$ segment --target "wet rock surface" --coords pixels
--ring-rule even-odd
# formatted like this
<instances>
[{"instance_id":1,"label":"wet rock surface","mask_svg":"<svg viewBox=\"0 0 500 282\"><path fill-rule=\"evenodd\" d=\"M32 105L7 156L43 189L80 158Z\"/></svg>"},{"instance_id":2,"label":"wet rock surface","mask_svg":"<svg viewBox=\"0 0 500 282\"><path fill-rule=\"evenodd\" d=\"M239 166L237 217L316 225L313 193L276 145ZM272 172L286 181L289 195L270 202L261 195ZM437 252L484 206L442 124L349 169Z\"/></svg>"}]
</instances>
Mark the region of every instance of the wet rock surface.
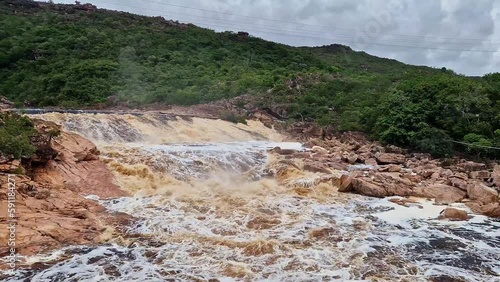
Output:
<instances>
[{"instance_id":1,"label":"wet rock surface","mask_svg":"<svg viewBox=\"0 0 500 282\"><path fill-rule=\"evenodd\" d=\"M394 147L384 147L368 141L360 136L349 133L329 140L311 139L306 145L310 147L322 148L321 153L314 150L308 154L300 153L293 154L289 152L289 158L301 158L306 163L314 163L314 166L334 170L349 170L348 174L342 175L336 182L340 192L352 192L374 197L380 197L401 196L405 197L414 196L435 199L439 203L450 204L464 201L476 213L494 217L498 217L500 200L499 196L500 184L500 165L489 166L483 163L461 160L455 160L456 164L444 167L439 160L432 159L428 154L404 154L404 150Z\"/></svg>"},{"instance_id":2,"label":"wet rock surface","mask_svg":"<svg viewBox=\"0 0 500 282\"><path fill-rule=\"evenodd\" d=\"M95 202L90 200L86 200L76 193L65 189L56 189L46 186L44 187L24 176L17 176L13 178L17 186L15 206L17 218L16 229L16 249L19 254L26 255L31 255L73 244L92 244L99 241L99 237L105 228L99 221L97 214L102 213L105 209ZM2 188L0 195L2 207L6 207L7 199L6 189L8 181L8 176L0 173L0 184ZM2 232L0 239L0 252L2 256L8 253L8 232ZM0 214L0 228L7 230L7 209L1 209Z\"/></svg>"},{"instance_id":3,"label":"wet rock surface","mask_svg":"<svg viewBox=\"0 0 500 282\"><path fill-rule=\"evenodd\" d=\"M447 209L443 210L438 218L441 219L453 221L461 221L468 220L469 218L467 212L465 211L453 208L445 208Z\"/></svg>"},{"instance_id":4,"label":"wet rock surface","mask_svg":"<svg viewBox=\"0 0 500 282\"><path fill-rule=\"evenodd\" d=\"M33 143L37 148L36 154L30 159L21 161L6 157L0 157L0 221L0 229L7 230L9 214L7 209L8 201L15 206L16 234L16 253L23 255L33 255L70 245L95 244L106 238L102 237L104 231L112 233L115 227L131 220L131 216L109 213L95 201L86 199L80 194L91 194L105 198L121 196L126 194L112 183L113 175L99 159L97 147L89 141L73 133L61 132L58 126L49 122L35 121L35 126L39 134L34 137ZM0 238L0 255L3 256L9 252L7 232L2 232ZM15 186L15 200L9 199L8 190L9 183Z\"/></svg>"}]
</instances>

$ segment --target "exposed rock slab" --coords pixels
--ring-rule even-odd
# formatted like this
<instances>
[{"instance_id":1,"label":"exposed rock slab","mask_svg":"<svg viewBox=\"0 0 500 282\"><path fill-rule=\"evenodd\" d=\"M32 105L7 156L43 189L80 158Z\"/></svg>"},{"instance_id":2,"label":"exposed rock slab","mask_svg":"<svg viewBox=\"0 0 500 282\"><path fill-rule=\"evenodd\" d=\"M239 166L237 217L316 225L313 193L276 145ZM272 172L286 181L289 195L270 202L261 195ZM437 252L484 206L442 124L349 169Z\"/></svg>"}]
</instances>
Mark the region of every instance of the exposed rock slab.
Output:
<instances>
[{"instance_id":1,"label":"exposed rock slab","mask_svg":"<svg viewBox=\"0 0 500 282\"><path fill-rule=\"evenodd\" d=\"M46 183L56 187L64 187L73 191L86 195L92 194L104 198L113 198L125 196L127 194L114 183L114 175L103 162L99 160L99 151L94 143L76 134L65 132L61 132L59 136L52 138L50 146L56 153L56 158L47 160L45 164L34 168L33 180L39 183ZM52 130L55 125L50 123L37 121L36 126L39 131L45 131Z\"/></svg>"},{"instance_id":2,"label":"exposed rock slab","mask_svg":"<svg viewBox=\"0 0 500 282\"><path fill-rule=\"evenodd\" d=\"M376 156L376 158L379 164L401 164L405 163L406 158L405 156L401 154L389 153L378 153Z\"/></svg>"},{"instance_id":3,"label":"exposed rock slab","mask_svg":"<svg viewBox=\"0 0 500 282\"><path fill-rule=\"evenodd\" d=\"M17 221L16 232L16 249L19 254L26 255L31 255L69 245L88 244L93 244L101 240L100 236L106 228L105 218L111 219L111 215L107 214L104 208L94 201L85 199L76 193L66 189L56 189L49 187L44 187L32 181L27 176L15 176L16 189L15 212ZM7 198L8 174L0 174L0 206L7 207ZM0 235L0 255L2 256L8 252L8 233L3 231ZM7 231L7 209L0 209L0 228Z\"/></svg>"},{"instance_id":4,"label":"exposed rock slab","mask_svg":"<svg viewBox=\"0 0 500 282\"><path fill-rule=\"evenodd\" d=\"M452 186L441 184L435 184L430 186L424 187L419 187L415 190L417 196L436 199L437 202L444 203L451 203L458 202L462 200L467 196L466 192L458 188Z\"/></svg>"}]
</instances>

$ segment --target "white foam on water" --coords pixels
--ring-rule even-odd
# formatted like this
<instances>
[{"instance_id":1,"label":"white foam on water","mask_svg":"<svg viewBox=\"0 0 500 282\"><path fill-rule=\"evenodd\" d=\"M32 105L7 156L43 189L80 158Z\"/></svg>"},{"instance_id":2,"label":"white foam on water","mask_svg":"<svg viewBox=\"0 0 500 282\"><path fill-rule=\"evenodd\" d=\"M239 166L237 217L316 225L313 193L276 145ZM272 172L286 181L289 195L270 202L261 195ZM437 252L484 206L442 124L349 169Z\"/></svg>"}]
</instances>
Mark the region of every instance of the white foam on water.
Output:
<instances>
[{"instance_id":1,"label":"white foam on water","mask_svg":"<svg viewBox=\"0 0 500 282\"><path fill-rule=\"evenodd\" d=\"M409 281L422 281L424 277L447 275L454 277L462 277L468 281L495 281L493 276L426 259L423 255L427 252L435 259L459 260L460 256L474 250L485 260L480 264L491 263L489 271L498 271L498 264L490 255L495 254L487 243L469 244L468 249L452 248L424 248L411 253L411 245L427 244L433 239L473 240L455 235L442 227L457 228L458 224L436 221L433 217L440 213L435 209L425 215L411 217L406 213L389 223L372 217L388 218L386 213L393 214L393 210L378 212L390 208L390 202L353 195L348 204L332 202L321 204L312 199L283 195L260 198L255 200L249 199L238 208L233 206L233 210L226 210L216 202L185 201L164 195L123 198L102 202L111 210L130 213L140 219L129 231L142 234L150 239L138 239L136 244L129 248L121 246L100 246L87 253L75 256L33 276L34 281L53 281L62 275L81 281L160 281L169 277L184 281L192 281L192 277L199 279L217 278L221 281L241 281L245 279L227 275L232 270L253 281L315 281L325 279L329 281L371 281L363 278L364 274L373 272L382 266L369 266L374 263L372 256L386 267L392 264L383 262L390 257L384 251L394 252L404 267L416 266L420 271L414 274L398 274L398 265L389 270L379 269L380 276L392 282L405 277ZM248 227L249 221L256 215L267 216L280 220L268 229L253 229ZM253 255L245 252L250 249L249 243L258 241L271 246L274 250ZM318 240L310 239L310 231L322 228L332 228L332 234ZM481 227L472 225L485 222L476 220L459 225L469 230L482 231ZM416 220L420 227L401 223ZM119 273L120 277L113 278L113 273ZM103 257L96 263L88 262ZM148 258L148 251L155 254ZM497 222L492 225L500 227Z\"/></svg>"},{"instance_id":2,"label":"white foam on water","mask_svg":"<svg viewBox=\"0 0 500 282\"><path fill-rule=\"evenodd\" d=\"M427 200L421 199L417 201L417 204L412 204L407 207L396 204L389 201L392 198L386 198L378 202L382 206L390 207L391 210L378 213L374 215L384 221L391 224L395 225L399 225L407 227L411 227L409 222L412 220L421 220L436 219L439 215L446 207L446 206L434 204L434 201Z\"/></svg>"}]
</instances>

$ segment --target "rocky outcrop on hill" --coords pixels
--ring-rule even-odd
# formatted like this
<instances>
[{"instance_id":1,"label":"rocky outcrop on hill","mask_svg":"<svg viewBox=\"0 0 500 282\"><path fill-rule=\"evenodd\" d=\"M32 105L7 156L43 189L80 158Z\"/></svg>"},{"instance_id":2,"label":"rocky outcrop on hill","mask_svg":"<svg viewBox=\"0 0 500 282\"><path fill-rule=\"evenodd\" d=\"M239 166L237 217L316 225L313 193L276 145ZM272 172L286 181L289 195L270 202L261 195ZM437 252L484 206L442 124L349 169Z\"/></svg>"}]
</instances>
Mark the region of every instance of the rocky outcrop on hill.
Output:
<instances>
[{"instance_id":1,"label":"rocky outcrop on hill","mask_svg":"<svg viewBox=\"0 0 500 282\"><path fill-rule=\"evenodd\" d=\"M39 134L33 138L32 142L37 148L36 154L30 159L21 161L6 157L0 157L0 224L1 230L6 230L10 222L7 207L9 202L14 208L16 224L16 252L25 255L31 255L68 245L83 244L92 244L105 239L102 235L106 230L111 231L118 225L130 221L131 217L121 214L110 214L96 202L85 198L80 194L92 194L104 198L111 198L126 195L112 181L114 176L98 158L99 153L94 144L78 135L61 131L57 125L47 122L34 120L34 124ZM8 233L3 231L0 237L0 256L8 253ZM10 197L7 189L10 183L11 187L15 183L15 201Z\"/></svg>"},{"instance_id":2,"label":"rocky outcrop on hill","mask_svg":"<svg viewBox=\"0 0 500 282\"><path fill-rule=\"evenodd\" d=\"M0 97L0 111L6 109L12 108L13 107L13 103L6 98L7 97L1 96Z\"/></svg>"}]
</instances>

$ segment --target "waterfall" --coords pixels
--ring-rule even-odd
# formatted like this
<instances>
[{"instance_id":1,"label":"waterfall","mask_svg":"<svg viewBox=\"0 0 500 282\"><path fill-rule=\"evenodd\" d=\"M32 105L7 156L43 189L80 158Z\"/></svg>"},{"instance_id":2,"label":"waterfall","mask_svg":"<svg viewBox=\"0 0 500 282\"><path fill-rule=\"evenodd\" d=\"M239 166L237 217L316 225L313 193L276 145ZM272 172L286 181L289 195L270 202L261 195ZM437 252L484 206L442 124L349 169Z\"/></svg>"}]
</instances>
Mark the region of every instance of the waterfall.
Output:
<instances>
[{"instance_id":1,"label":"waterfall","mask_svg":"<svg viewBox=\"0 0 500 282\"><path fill-rule=\"evenodd\" d=\"M461 277L468 281L500 281L492 273L500 274L499 252L500 222L480 216L466 223L441 222L436 219L442 209L425 200L418 200L414 206L402 207L387 200L337 192L331 175L302 171L300 162L269 153L272 148L303 150L301 143L287 142L284 136L256 121L248 121L247 125L218 120L157 115L120 115L96 113L45 113L32 116L61 124L65 130L76 132L94 141L102 152L102 158L115 174L117 183L133 196L110 200L99 200L108 210L129 213L138 219L123 237L98 246L65 248L56 252L51 256L62 261L46 269L26 269L19 280L46 281L354 281L426 281L431 277ZM47 256L30 258L35 262L48 260Z\"/></svg>"}]
</instances>

